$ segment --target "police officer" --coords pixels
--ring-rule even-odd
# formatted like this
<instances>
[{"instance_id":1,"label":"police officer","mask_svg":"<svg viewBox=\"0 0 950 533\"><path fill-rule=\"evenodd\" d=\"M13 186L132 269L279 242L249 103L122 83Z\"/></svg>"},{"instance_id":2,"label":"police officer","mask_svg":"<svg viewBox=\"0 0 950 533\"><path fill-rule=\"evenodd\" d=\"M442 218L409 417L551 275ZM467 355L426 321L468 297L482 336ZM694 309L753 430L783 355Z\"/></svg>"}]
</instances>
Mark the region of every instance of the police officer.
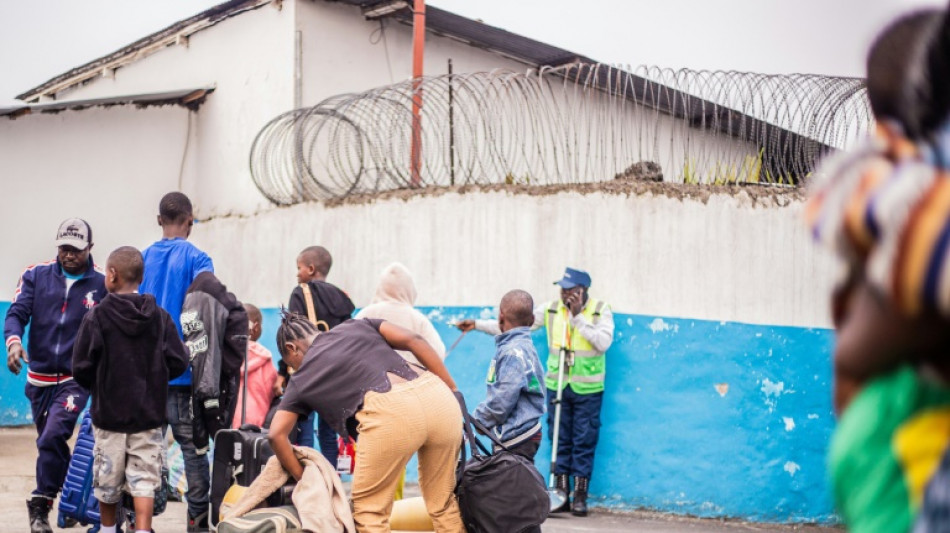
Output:
<instances>
[{"instance_id":1,"label":"police officer","mask_svg":"<svg viewBox=\"0 0 950 533\"><path fill-rule=\"evenodd\" d=\"M553 433L555 406L557 394L559 353L562 346L566 348L569 355L566 362L562 395L560 427L555 476L557 487L566 494L570 494L570 477L574 478L573 501L569 500L553 512L564 512L570 509L575 516L586 516L588 488L593 468L594 454L599 435L600 417L606 373L606 352L613 340L614 324L610 305L589 296L591 277L586 271L566 267L564 276L554 284L561 286L561 298L536 307L533 329L546 327L548 350L546 378L549 436ZM457 327L463 331L477 330L496 335L500 333L496 320L467 320L458 321Z\"/></svg>"},{"instance_id":2,"label":"police officer","mask_svg":"<svg viewBox=\"0 0 950 533\"><path fill-rule=\"evenodd\" d=\"M56 234L57 260L28 267L21 276L3 325L8 369L16 375L27 364L27 383L25 392L30 401L33 419L38 433L37 444L36 487L27 503L30 520L31 533L53 533L47 518L53 502L63 485L70 459L68 440L72 435L78 416L86 405L89 393L75 382L71 376L73 343L84 315L106 295L103 274L95 270L90 252L93 245L91 227L83 219L74 218L63 221ZM29 323L29 354L23 346L22 336Z\"/></svg>"}]
</instances>

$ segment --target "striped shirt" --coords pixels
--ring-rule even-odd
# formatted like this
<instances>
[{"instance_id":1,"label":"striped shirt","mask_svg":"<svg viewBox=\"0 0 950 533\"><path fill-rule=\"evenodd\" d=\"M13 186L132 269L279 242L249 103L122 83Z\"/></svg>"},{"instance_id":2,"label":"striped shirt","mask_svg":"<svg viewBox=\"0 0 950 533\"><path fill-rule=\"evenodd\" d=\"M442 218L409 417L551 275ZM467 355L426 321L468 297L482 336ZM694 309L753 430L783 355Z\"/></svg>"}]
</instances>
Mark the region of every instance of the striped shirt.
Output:
<instances>
[{"instance_id":1,"label":"striped shirt","mask_svg":"<svg viewBox=\"0 0 950 533\"><path fill-rule=\"evenodd\" d=\"M927 312L950 316L950 186L950 175L918 160L891 161L872 148L866 148L852 153L836 155L823 164L805 209L806 222L815 240L832 251L852 269L862 270L868 282L889 297L901 312L912 317Z\"/></svg>"}]
</instances>

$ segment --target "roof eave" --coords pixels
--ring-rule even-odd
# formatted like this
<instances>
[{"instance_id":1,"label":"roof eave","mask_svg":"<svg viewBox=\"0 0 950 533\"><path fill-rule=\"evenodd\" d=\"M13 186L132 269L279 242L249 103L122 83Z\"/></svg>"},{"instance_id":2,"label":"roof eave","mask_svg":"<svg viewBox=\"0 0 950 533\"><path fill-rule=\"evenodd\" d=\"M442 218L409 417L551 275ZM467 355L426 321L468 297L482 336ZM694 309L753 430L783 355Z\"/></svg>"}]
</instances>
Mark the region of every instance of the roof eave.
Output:
<instances>
[{"instance_id":1,"label":"roof eave","mask_svg":"<svg viewBox=\"0 0 950 533\"><path fill-rule=\"evenodd\" d=\"M14 98L29 103L36 103L42 96L53 97L60 92L93 79L104 74L109 74L126 65L169 46L180 44L187 44L188 37L193 34L217 23L249 10L256 9L274 0L229 0L151 34L107 55L96 59L74 68L18 95Z\"/></svg>"},{"instance_id":2,"label":"roof eave","mask_svg":"<svg viewBox=\"0 0 950 533\"><path fill-rule=\"evenodd\" d=\"M156 106L173 105L185 107L195 111L216 88L212 86L153 93L115 96L102 98L84 99L36 104L29 104L18 106L0 107L0 117L15 119L22 116L37 113L57 113L69 110L81 110L93 107L108 107L126 105L133 105L139 108Z\"/></svg>"}]
</instances>

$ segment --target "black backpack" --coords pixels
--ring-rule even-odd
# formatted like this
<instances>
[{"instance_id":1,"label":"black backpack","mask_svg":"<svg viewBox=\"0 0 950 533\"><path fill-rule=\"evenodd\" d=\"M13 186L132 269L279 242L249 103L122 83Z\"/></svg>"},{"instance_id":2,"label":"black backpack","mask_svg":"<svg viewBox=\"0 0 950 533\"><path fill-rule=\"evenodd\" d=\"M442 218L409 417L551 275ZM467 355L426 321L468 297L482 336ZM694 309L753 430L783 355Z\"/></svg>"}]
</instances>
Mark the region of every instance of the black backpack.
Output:
<instances>
[{"instance_id":1,"label":"black backpack","mask_svg":"<svg viewBox=\"0 0 950 533\"><path fill-rule=\"evenodd\" d=\"M543 478L533 464L523 457L509 452L492 433L484 428L468 414L464 399L457 394L463 412L465 438L472 453L471 459L467 459L465 442L461 448L455 492L467 533L513 533L537 526L544 522L549 513L550 501ZM491 440L502 449L493 454L475 437L472 428L473 422Z\"/></svg>"}]
</instances>

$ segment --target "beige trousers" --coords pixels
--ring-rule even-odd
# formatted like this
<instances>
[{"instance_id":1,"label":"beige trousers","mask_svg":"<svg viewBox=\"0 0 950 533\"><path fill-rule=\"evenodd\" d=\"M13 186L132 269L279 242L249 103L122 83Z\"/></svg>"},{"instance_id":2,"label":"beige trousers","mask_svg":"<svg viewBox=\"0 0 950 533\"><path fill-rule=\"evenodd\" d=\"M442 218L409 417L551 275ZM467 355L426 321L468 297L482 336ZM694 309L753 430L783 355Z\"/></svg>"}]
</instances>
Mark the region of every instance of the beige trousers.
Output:
<instances>
[{"instance_id":1,"label":"beige trousers","mask_svg":"<svg viewBox=\"0 0 950 533\"><path fill-rule=\"evenodd\" d=\"M352 486L354 517L358 533L390 532L389 519L393 504L393 497L398 481L413 453L418 453L420 488L436 533L465 533L454 492L456 467L462 435L462 419L459 404L448 387L434 374L426 372L413 381L395 384L388 393L366 392L363 408L357 413L359 437L356 454L356 465Z\"/></svg>"}]
</instances>

